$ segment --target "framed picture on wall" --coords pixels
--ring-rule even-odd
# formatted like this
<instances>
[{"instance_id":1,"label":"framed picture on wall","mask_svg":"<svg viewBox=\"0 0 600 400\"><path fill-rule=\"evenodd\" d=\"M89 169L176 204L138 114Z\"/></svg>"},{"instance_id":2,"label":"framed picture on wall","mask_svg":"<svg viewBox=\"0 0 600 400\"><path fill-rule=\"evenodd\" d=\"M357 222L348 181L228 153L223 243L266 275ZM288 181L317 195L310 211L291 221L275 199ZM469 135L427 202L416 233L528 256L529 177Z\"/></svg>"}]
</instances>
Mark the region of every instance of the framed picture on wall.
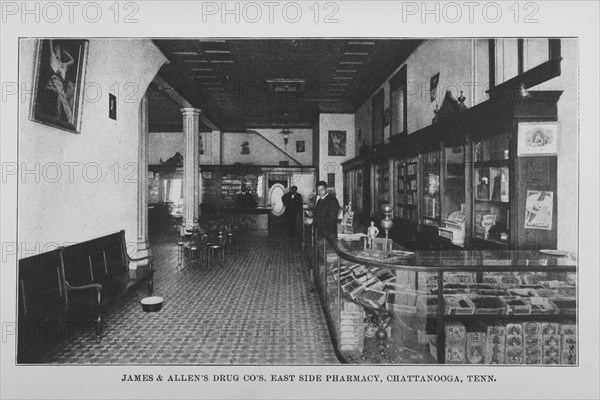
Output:
<instances>
[{"instance_id":1,"label":"framed picture on wall","mask_svg":"<svg viewBox=\"0 0 600 400\"><path fill-rule=\"evenodd\" d=\"M41 39L38 44L34 76L34 83L30 119L37 122L49 125L76 133L80 132L81 122L80 118L88 47L88 41L77 39L60 40L56 39Z\"/></svg>"},{"instance_id":2,"label":"framed picture on wall","mask_svg":"<svg viewBox=\"0 0 600 400\"><path fill-rule=\"evenodd\" d=\"M558 143L559 122L520 122L518 125L518 157L527 156L552 155L558 155Z\"/></svg>"},{"instance_id":3,"label":"framed picture on wall","mask_svg":"<svg viewBox=\"0 0 600 400\"><path fill-rule=\"evenodd\" d=\"M346 131L328 131L328 156L346 156Z\"/></svg>"},{"instance_id":4,"label":"framed picture on wall","mask_svg":"<svg viewBox=\"0 0 600 400\"><path fill-rule=\"evenodd\" d=\"M299 153L304 153L305 151L305 141L296 141L296 152Z\"/></svg>"}]
</instances>

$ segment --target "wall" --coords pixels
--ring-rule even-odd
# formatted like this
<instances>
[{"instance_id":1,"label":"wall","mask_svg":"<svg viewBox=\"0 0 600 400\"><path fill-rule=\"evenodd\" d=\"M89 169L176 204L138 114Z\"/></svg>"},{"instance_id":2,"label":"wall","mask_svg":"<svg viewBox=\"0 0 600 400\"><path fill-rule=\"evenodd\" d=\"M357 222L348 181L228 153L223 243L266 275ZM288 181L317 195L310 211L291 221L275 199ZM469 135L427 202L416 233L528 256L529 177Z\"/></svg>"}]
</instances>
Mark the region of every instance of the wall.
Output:
<instances>
[{"instance_id":1,"label":"wall","mask_svg":"<svg viewBox=\"0 0 600 400\"><path fill-rule=\"evenodd\" d=\"M101 98L94 94L85 95L81 115L81 134L75 134L29 120L30 101L21 102L19 112L19 161L21 169L34 170L36 164L40 174L28 174L20 179L18 190L19 206L18 215L19 243L25 243L28 250L33 250L36 245L42 252L49 244L78 242L125 229L127 242L136 243L137 231L137 165L140 128L139 103L150 82L166 59L150 40L106 40L90 39L85 83L102 89ZM32 86L36 44L36 40L22 40L20 50L20 78L28 87ZM126 83L134 83L138 89L135 102L126 102L117 98L117 121L108 118L108 93L111 87L124 88ZM31 254L21 252L20 258Z\"/></svg>"},{"instance_id":2,"label":"wall","mask_svg":"<svg viewBox=\"0 0 600 400\"><path fill-rule=\"evenodd\" d=\"M558 104L558 119L560 123L558 148L559 152L557 163L557 175L558 187L556 197L558 213L557 217L558 229L557 248L576 252L578 246L579 192L579 183L577 178L579 170L579 131L578 108L578 41L574 39L561 39L561 54L563 58L561 64L561 75L535 88L541 90L559 90L563 91Z\"/></svg>"},{"instance_id":3,"label":"wall","mask_svg":"<svg viewBox=\"0 0 600 400\"><path fill-rule=\"evenodd\" d=\"M384 90L384 110L390 106L390 88L389 81L403 66L407 64L407 125L409 134L419 130L431 124L436 106L442 103L446 90L450 90L455 97L460 96L460 90L464 91L467 106L471 106L472 100L469 95L472 81L471 68L471 40L450 40L426 40L410 55L405 63L400 65L372 94L357 110L355 114L356 118L355 127L357 133L361 128L363 140L370 145L372 135L371 112L371 102L372 96L382 89ZM435 101L430 101L430 78L438 72L440 73L438 88ZM386 125L384 129L384 140L388 140L390 136L390 126ZM356 150L358 152L359 144Z\"/></svg>"},{"instance_id":4,"label":"wall","mask_svg":"<svg viewBox=\"0 0 600 400\"><path fill-rule=\"evenodd\" d=\"M148 152L147 159L149 165L156 165L160 164L160 160L166 161L177 152L183 155L185 143L183 132L150 132L148 135Z\"/></svg>"},{"instance_id":5,"label":"wall","mask_svg":"<svg viewBox=\"0 0 600 400\"><path fill-rule=\"evenodd\" d=\"M344 205L343 190L343 172L341 163L353 158L356 152L355 139L355 123L353 114L320 114L319 127L319 161L318 180L322 180L327 181L327 173L336 173L336 179L335 192L340 205ZM328 130L341 130L347 132L346 141L346 156L328 156Z\"/></svg>"},{"instance_id":6,"label":"wall","mask_svg":"<svg viewBox=\"0 0 600 400\"><path fill-rule=\"evenodd\" d=\"M296 160L303 166L313 166L312 154L312 129L297 129L293 128L287 146L284 145L283 136L279 133L282 129L252 129L260 134L251 133L247 134L243 133L235 133L223 132L223 164L228 165L238 163L247 163L259 165L279 165L279 161L289 161L290 166L297 165L281 151L284 151ZM305 152L301 153L296 153L296 140L305 140ZM241 153L241 146L244 141L249 141L250 154L245 155ZM264 139L267 138L271 143Z\"/></svg>"},{"instance_id":7,"label":"wall","mask_svg":"<svg viewBox=\"0 0 600 400\"><path fill-rule=\"evenodd\" d=\"M312 135L312 129L291 129L293 133L290 137L287 149L283 142L283 136L279 133L281 129L254 129L273 143L270 143L262 137L254 133L243 133L223 132L223 165L231 165L238 163L246 163L258 165L279 165L280 161L289 161L291 165L297 165L279 149L285 151L304 166L313 166ZM177 152L184 154L185 147L184 134L180 132L152 132L149 136L149 143L148 164L159 164L161 159L165 161ZM220 148L220 131L201 133L203 140L205 154L200 156L200 164L212 165L219 164ZM301 153L296 152L296 144L297 140L305 140L305 151ZM249 141L250 154L245 155L241 154L241 146L244 141Z\"/></svg>"}]
</instances>

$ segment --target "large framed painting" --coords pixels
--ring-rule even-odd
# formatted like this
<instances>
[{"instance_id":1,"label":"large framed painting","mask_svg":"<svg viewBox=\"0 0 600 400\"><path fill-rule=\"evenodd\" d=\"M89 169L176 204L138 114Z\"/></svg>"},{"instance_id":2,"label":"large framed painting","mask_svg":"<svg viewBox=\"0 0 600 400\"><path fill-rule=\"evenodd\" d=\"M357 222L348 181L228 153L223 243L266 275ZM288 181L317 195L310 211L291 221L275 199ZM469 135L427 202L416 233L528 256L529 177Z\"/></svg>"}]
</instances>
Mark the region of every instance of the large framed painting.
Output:
<instances>
[{"instance_id":1,"label":"large framed painting","mask_svg":"<svg viewBox=\"0 0 600 400\"><path fill-rule=\"evenodd\" d=\"M328 131L328 156L346 156L346 131Z\"/></svg>"},{"instance_id":2,"label":"large framed painting","mask_svg":"<svg viewBox=\"0 0 600 400\"><path fill-rule=\"evenodd\" d=\"M34 121L49 125L76 133L80 133L80 119L88 46L88 41L79 39L39 39L36 59L32 102L30 118Z\"/></svg>"}]
</instances>

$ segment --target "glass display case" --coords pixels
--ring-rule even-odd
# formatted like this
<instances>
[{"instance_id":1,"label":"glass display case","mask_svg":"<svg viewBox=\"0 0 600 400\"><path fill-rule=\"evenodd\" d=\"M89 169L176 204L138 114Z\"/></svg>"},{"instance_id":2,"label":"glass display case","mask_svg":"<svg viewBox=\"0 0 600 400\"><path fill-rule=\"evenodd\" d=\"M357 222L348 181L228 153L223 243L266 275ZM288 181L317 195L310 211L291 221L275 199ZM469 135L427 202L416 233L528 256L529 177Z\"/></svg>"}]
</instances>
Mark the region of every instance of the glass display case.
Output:
<instances>
[{"instance_id":1,"label":"glass display case","mask_svg":"<svg viewBox=\"0 0 600 400\"><path fill-rule=\"evenodd\" d=\"M395 175L394 184L395 201L394 216L396 217L414 222L418 222L418 215L417 211L418 201L418 158L405 160L398 160L394 162Z\"/></svg>"},{"instance_id":2,"label":"glass display case","mask_svg":"<svg viewBox=\"0 0 600 400\"><path fill-rule=\"evenodd\" d=\"M375 165L375 190L374 194L375 198L374 207L375 210L381 210L382 205L390 203L390 175L389 160L384 161Z\"/></svg>"},{"instance_id":3,"label":"glass display case","mask_svg":"<svg viewBox=\"0 0 600 400\"><path fill-rule=\"evenodd\" d=\"M444 221L453 213L464 209L465 203L465 150L463 146L444 148L444 162L441 189L442 194L441 211L441 217Z\"/></svg>"},{"instance_id":4,"label":"glass display case","mask_svg":"<svg viewBox=\"0 0 600 400\"><path fill-rule=\"evenodd\" d=\"M441 207L440 194L440 151L426 153L421 155L422 173L422 196L421 211L422 223L425 225L440 226L440 211Z\"/></svg>"},{"instance_id":5,"label":"glass display case","mask_svg":"<svg viewBox=\"0 0 600 400\"><path fill-rule=\"evenodd\" d=\"M577 365L577 343L576 258L569 254L548 254L537 251L496 250L492 251L426 251L408 252L394 243L390 253L368 249L363 238L356 234L331 241L321 238L316 241L313 264L317 286L337 353L342 362L361 364L430 364L434 363L532 365L550 364Z\"/></svg>"},{"instance_id":6,"label":"glass display case","mask_svg":"<svg viewBox=\"0 0 600 400\"><path fill-rule=\"evenodd\" d=\"M509 134L508 133L473 142L473 234L475 238L508 245L510 241L510 206L509 169L510 163L509 140Z\"/></svg>"}]
</instances>

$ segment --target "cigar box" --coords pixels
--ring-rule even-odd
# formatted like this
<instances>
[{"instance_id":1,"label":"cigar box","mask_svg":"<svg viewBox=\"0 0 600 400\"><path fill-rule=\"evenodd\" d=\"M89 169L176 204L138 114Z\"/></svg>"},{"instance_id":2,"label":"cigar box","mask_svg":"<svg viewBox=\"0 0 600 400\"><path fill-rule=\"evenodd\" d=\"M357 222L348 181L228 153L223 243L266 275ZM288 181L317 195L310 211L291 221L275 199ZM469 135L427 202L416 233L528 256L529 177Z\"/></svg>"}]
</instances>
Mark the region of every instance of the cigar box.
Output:
<instances>
[{"instance_id":1,"label":"cigar box","mask_svg":"<svg viewBox=\"0 0 600 400\"><path fill-rule=\"evenodd\" d=\"M466 339L466 331L465 326L458 322L449 322L451 323L446 323L445 328L445 334L446 342L460 342L464 343Z\"/></svg>"},{"instance_id":2,"label":"cigar box","mask_svg":"<svg viewBox=\"0 0 600 400\"><path fill-rule=\"evenodd\" d=\"M577 329L576 325L572 324L562 324L560 325L559 326L559 334L564 335L576 335L577 333Z\"/></svg>"},{"instance_id":3,"label":"cigar box","mask_svg":"<svg viewBox=\"0 0 600 400\"><path fill-rule=\"evenodd\" d=\"M543 324L542 322L542 334L545 335L554 335L558 334L558 326L560 326L556 323L548 323L544 322Z\"/></svg>"},{"instance_id":4,"label":"cigar box","mask_svg":"<svg viewBox=\"0 0 600 400\"><path fill-rule=\"evenodd\" d=\"M465 364L466 360L465 347L465 343L446 342L446 360L445 360L447 364Z\"/></svg>"},{"instance_id":5,"label":"cigar box","mask_svg":"<svg viewBox=\"0 0 600 400\"><path fill-rule=\"evenodd\" d=\"M472 364L481 364L483 361L486 349L486 337L485 333L481 332L467 332L466 347L466 359L467 363Z\"/></svg>"}]
</instances>

